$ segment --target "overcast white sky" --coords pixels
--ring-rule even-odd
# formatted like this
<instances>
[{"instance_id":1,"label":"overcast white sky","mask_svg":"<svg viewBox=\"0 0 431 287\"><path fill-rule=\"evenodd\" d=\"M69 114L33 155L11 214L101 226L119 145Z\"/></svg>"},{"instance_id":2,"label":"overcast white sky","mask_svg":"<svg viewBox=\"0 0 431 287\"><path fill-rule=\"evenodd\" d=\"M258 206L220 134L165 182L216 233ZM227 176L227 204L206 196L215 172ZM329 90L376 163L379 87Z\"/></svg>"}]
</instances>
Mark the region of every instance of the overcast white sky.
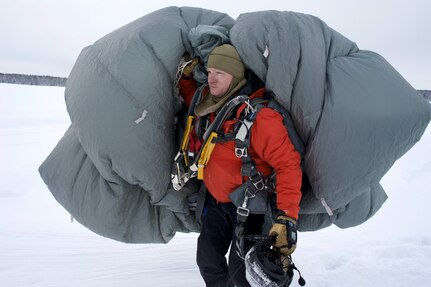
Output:
<instances>
[{"instance_id":1,"label":"overcast white sky","mask_svg":"<svg viewBox=\"0 0 431 287\"><path fill-rule=\"evenodd\" d=\"M331 0L250 0L246 1L214 0L153 1L129 0L114 1L108 0L40 0L36 1L24 0L0 0L0 72L46 74L67 77L80 51L85 47L110 32L150 12L169 6L192 6L225 12L235 19L244 12L268 10L295 11L314 15L325 21L328 25L358 44L359 48L377 52L386 58L410 83L415 89L431 89L431 24L429 18L431 14L431 1L425 0L400 1L396 0L365 0L357 1Z\"/></svg>"}]
</instances>

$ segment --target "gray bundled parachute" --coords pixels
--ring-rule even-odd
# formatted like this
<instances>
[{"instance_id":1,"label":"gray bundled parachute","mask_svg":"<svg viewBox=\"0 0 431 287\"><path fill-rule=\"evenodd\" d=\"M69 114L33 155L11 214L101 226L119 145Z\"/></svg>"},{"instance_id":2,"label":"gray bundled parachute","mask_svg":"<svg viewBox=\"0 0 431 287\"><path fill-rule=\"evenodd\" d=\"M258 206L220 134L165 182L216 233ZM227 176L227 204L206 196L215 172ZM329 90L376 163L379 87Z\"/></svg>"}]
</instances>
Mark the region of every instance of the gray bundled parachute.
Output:
<instances>
[{"instance_id":1,"label":"gray bundled parachute","mask_svg":"<svg viewBox=\"0 0 431 287\"><path fill-rule=\"evenodd\" d=\"M179 146L175 116L182 106L174 85L178 63L185 51L204 59L213 46L230 40L238 50L246 65L264 81L267 87L291 114L297 132L304 147L304 180L299 225L300 230L314 230L334 224L344 228L362 223L375 213L387 197L379 182L391 165L419 140L431 117L431 106L380 56L372 52L359 50L355 44L327 26L316 17L290 12L265 11L243 14L235 21L226 14L197 8L168 7L149 14L107 35L82 51L66 83L65 98L72 125L39 169L43 179L56 199L83 225L99 234L119 241L148 243L167 242L178 232L199 232L199 221L189 209L187 202L197 194L198 184L192 184L184 190L176 191L171 188L170 175L173 159Z\"/></svg>"},{"instance_id":2,"label":"gray bundled parachute","mask_svg":"<svg viewBox=\"0 0 431 287\"><path fill-rule=\"evenodd\" d=\"M318 18L308 15L286 12L267 11L240 15L231 31L231 40L249 67L265 82L266 86L291 113L296 129L306 146L304 161L305 171L309 181L304 183L301 209L300 230L311 230L328 226L332 223L344 228L362 223L376 212L387 198L379 181L397 159L413 146L421 137L430 119L430 105L379 55L369 51L359 50L356 44L330 28Z\"/></svg>"}]
</instances>

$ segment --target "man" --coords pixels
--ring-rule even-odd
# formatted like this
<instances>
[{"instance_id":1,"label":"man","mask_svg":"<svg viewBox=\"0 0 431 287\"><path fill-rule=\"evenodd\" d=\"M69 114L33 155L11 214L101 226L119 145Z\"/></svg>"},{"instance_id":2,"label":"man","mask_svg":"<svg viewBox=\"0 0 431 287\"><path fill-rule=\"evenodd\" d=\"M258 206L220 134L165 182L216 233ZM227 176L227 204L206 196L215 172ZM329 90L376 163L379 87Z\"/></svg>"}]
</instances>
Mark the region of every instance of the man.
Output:
<instances>
[{"instance_id":1,"label":"man","mask_svg":"<svg viewBox=\"0 0 431 287\"><path fill-rule=\"evenodd\" d=\"M253 177L245 172L243 154L238 154L235 138L228 138L234 132L249 103L247 102L236 108L233 116L222 123L221 129L217 131L218 137L208 159L203 168L202 178L208 192L202 219L202 227L197 246L197 262L202 276L207 286L249 286L245 276L244 260L242 254L250 248L252 243L245 241L243 245L236 244L247 234L262 234L263 230L264 214L251 214L242 218L245 222L240 222L238 215L238 207L231 202L231 193ZM302 172L300 166L300 156L291 143L281 115L273 109L262 107L255 115L250 132L250 144L246 154L250 154L253 164L258 174L267 179L274 170L277 177L276 183L277 201L275 222L269 234L276 237L275 247L285 255L289 255L296 249L296 238L287 231L295 229L298 216L301 193ZM194 117L194 129L188 137L188 153L197 155L204 148L203 135L221 110L234 96L247 94L249 99L264 97L265 91L257 77L246 77L245 67L236 49L232 45L226 44L214 49L209 55L207 64L208 86L202 93L195 93L197 86L192 77L193 65L186 68L180 81L180 93L183 97L187 106L193 105L193 97L200 96L199 101L192 106ZM243 231L238 232L238 225L243 223ZM228 265L225 256L228 252L230 248Z\"/></svg>"}]
</instances>

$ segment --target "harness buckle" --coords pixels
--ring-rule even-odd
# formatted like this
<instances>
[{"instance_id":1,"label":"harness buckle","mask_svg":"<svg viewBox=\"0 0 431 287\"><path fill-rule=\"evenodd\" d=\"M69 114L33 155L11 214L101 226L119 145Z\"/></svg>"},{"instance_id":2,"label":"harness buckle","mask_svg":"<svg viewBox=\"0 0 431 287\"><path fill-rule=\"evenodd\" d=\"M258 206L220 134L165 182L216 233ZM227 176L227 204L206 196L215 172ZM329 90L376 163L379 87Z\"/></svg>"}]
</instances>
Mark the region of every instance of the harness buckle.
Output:
<instances>
[{"instance_id":1,"label":"harness buckle","mask_svg":"<svg viewBox=\"0 0 431 287\"><path fill-rule=\"evenodd\" d=\"M245 157L249 156L248 155L248 152L246 147L241 148L237 147L235 147L235 153L236 157L240 158Z\"/></svg>"},{"instance_id":2,"label":"harness buckle","mask_svg":"<svg viewBox=\"0 0 431 287\"><path fill-rule=\"evenodd\" d=\"M237 213L238 215L246 218L248 217L250 212L249 209L248 209L244 207L237 207Z\"/></svg>"},{"instance_id":3,"label":"harness buckle","mask_svg":"<svg viewBox=\"0 0 431 287\"><path fill-rule=\"evenodd\" d=\"M256 189L256 190L260 191L264 189L266 185L266 183L260 172L259 172L253 177L251 177L249 178L251 182Z\"/></svg>"},{"instance_id":4,"label":"harness buckle","mask_svg":"<svg viewBox=\"0 0 431 287\"><path fill-rule=\"evenodd\" d=\"M264 189L265 188L265 184L263 178L260 178L257 182L253 182L254 187L258 190L259 190L259 191Z\"/></svg>"}]
</instances>

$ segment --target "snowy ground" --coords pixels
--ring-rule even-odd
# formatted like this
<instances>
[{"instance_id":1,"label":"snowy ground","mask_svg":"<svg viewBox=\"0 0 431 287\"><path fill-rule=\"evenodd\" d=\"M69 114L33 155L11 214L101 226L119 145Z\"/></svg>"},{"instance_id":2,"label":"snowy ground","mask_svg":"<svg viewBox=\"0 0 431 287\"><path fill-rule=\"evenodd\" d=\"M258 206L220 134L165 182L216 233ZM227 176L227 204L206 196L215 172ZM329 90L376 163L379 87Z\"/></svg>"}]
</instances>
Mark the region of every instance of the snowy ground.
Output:
<instances>
[{"instance_id":1,"label":"snowy ground","mask_svg":"<svg viewBox=\"0 0 431 287\"><path fill-rule=\"evenodd\" d=\"M69 124L63 96L64 88L23 86L0 84L0 286L101 286L105 287L122 286L204 286L195 263L195 252L196 234L178 234L168 245L128 245L104 238L89 231L76 222L71 223L70 216L54 199L40 178L37 169L64 133ZM330 228L316 232L300 234L299 245L293 257L309 286L401 286L431 286L431 187L431 128L429 127L420 142L394 165L383 179L382 184L390 197L376 216L361 226L345 230Z\"/></svg>"}]
</instances>

